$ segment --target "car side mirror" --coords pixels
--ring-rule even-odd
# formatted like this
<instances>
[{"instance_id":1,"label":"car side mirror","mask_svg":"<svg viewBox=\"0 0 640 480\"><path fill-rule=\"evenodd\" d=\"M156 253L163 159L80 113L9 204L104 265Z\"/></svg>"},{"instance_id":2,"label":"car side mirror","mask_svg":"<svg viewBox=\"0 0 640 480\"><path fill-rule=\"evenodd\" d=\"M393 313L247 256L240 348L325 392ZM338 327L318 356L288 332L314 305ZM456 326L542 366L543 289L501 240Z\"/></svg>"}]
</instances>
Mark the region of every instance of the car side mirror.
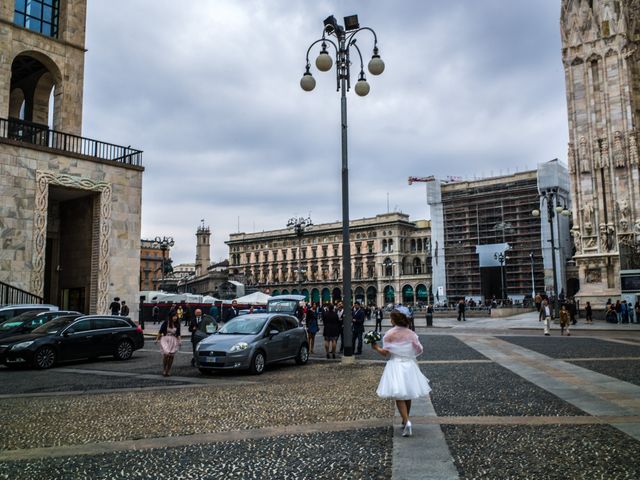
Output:
<instances>
[{"instance_id":1,"label":"car side mirror","mask_svg":"<svg viewBox=\"0 0 640 480\"><path fill-rule=\"evenodd\" d=\"M64 331L63 334L64 337L68 337L71 333L74 333L73 329L68 329Z\"/></svg>"},{"instance_id":2,"label":"car side mirror","mask_svg":"<svg viewBox=\"0 0 640 480\"><path fill-rule=\"evenodd\" d=\"M269 336L272 337L280 333L278 332L280 331L273 329L269 331Z\"/></svg>"}]
</instances>

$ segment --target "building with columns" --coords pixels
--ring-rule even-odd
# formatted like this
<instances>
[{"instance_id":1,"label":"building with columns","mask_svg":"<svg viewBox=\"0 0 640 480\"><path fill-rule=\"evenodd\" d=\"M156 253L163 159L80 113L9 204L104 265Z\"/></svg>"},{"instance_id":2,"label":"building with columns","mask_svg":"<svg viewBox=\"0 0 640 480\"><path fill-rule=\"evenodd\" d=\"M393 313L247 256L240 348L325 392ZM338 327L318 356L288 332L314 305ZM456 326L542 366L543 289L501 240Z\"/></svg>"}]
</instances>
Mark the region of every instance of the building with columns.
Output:
<instances>
[{"instance_id":1,"label":"building with columns","mask_svg":"<svg viewBox=\"0 0 640 480\"><path fill-rule=\"evenodd\" d=\"M569 125L568 161L573 205L573 235L576 248L575 261L579 271L580 290L577 296L583 301L591 301L595 308L602 308L608 298L618 298L622 295L633 301L640 292L640 172L638 142L638 130L640 122L640 0L562 0L561 12L562 58L565 72Z\"/></svg>"},{"instance_id":2,"label":"building with columns","mask_svg":"<svg viewBox=\"0 0 640 480\"><path fill-rule=\"evenodd\" d=\"M264 232L231 234L227 244L229 248L229 278L273 295L299 292L313 302L326 302L340 300L342 296L342 222L335 222L307 227L300 239L292 229L282 229ZM430 221L410 221L408 215L401 213L388 213L350 221L353 299L367 304L382 305L397 302L409 304L426 303L431 285L431 246Z\"/></svg>"},{"instance_id":3,"label":"building with columns","mask_svg":"<svg viewBox=\"0 0 640 480\"><path fill-rule=\"evenodd\" d=\"M4 1L0 5L0 281L2 288L27 292L35 299L86 313L106 313L112 297L126 299L135 315L138 304L142 175L141 151L97 140L82 137L86 0L49 1L33 0L29 1Z\"/></svg>"}]
</instances>

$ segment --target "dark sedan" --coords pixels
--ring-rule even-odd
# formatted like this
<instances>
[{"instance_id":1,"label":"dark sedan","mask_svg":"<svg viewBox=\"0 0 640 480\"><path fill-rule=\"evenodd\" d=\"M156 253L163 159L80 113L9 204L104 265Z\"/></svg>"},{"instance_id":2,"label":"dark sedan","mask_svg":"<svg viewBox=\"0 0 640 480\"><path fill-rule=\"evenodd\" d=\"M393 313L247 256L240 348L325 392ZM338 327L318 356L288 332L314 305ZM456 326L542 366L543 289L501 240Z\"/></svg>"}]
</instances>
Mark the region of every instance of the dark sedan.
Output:
<instances>
[{"instance_id":1,"label":"dark sedan","mask_svg":"<svg viewBox=\"0 0 640 480\"><path fill-rule=\"evenodd\" d=\"M144 340L141 328L128 318L122 317L89 315L77 317L70 316L57 318L35 329L32 333L13 336L0 340L0 362L10 367L17 365L29 365L41 369L49 368L58 362L111 355L120 360L129 360L134 351L143 347Z\"/></svg>"},{"instance_id":2,"label":"dark sedan","mask_svg":"<svg viewBox=\"0 0 640 480\"><path fill-rule=\"evenodd\" d=\"M48 322L54 319L64 316L78 317L83 315L79 312L73 311L62 311L58 310L49 312L31 311L23 313L11 319L0 323L0 340L12 336L29 333Z\"/></svg>"}]
</instances>

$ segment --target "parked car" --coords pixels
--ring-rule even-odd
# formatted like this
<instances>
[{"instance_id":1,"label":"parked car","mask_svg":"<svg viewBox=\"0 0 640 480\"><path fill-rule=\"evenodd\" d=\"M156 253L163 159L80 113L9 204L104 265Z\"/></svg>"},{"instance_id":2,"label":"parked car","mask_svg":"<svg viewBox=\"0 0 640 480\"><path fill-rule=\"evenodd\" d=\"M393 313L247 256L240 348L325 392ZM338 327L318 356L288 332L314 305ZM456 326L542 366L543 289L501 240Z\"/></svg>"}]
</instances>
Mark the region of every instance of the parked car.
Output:
<instances>
[{"instance_id":1,"label":"parked car","mask_svg":"<svg viewBox=\"0 0 640 480\"><path fill-rule=\"evenodd\" d=\"M17 335L0 340L0 363L10 366L25 364L41 369L50 368L58 362L111 355L120 360L129 360L134 351L144 346L143 330L127 317L119 317L95 315L60 317L44 324L28 334Z\"/></svg>"},{"instance_id":2,"label":"parked car","mask_svg":"<svg viewBox=\"0 0 640 480\"><path fill-rule=\"evenodd\" d=\"M198 343L196 349L196 364L202 373L218 370L249 369L253 374L261 374L264 370L266 365L275 362L293 359L300 365L307 363L309 356L307 340L305 332L294 316L280 313L250 314L237 317L229 321L215 333Z\"/></svg>"},{"instance_id":3,"label":"parked car","mask_svg":"<svg viewBox=\"0 0 640 480\"><path fill-rule=\"evenodd\" d=\"M25 312L34 311L42 312L47 311L56 311L59 309L57 306L48 304L14 304L12 305L8 305L0 306L0 323L10 319Z\"/></svg>"},{"instance_id":4,"label":"parked car","mask_svg":"<svg viewBox=\"0 0 640 480\"><path fill-rule=\"evenodd\" d=\"M63 316L72 316L77 317L82 316L82 312L58 310L49 312L29 311L21 314L13 318L0 323L0 339L16 335L28 333L53 319Z\"/></svg>"}]
</instances>

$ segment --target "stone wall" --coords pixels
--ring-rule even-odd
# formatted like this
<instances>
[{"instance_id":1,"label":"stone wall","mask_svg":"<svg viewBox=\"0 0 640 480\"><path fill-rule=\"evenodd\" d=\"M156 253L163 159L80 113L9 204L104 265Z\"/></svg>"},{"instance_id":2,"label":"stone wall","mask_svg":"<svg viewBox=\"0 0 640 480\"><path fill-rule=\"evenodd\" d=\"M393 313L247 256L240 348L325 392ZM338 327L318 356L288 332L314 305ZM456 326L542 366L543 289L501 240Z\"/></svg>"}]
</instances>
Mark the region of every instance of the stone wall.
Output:
<instances>
[{"instance_id":1,"label":"stone wall","mask_svg":"<svg viewBox=\"0 0 640 480\"><path fill-rule=\"evenodd\" d=\"M98 193L95 208L98 242L94 242L94 258L92 262L92 282L95 288L91 302L91 312L104 313L112 297L118 296L131 306L133 317L139 288L142 168L104 161L68 156L45 149L27 148L0 139L0 280L36 294L43 293L44 258L47 230L48 187L54 185Z\"/></svg>"}]
</instances>

